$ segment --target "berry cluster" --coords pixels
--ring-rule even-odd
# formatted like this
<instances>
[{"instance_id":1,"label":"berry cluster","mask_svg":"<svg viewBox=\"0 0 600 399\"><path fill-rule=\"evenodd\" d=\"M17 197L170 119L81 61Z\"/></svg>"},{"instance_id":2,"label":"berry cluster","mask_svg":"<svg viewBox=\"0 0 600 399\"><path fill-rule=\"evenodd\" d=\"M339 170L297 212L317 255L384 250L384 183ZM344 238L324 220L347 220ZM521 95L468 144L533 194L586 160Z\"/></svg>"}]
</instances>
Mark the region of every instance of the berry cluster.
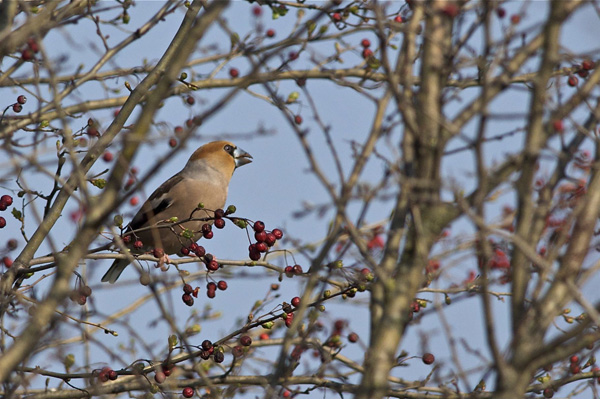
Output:
<instances>
[{"instance_id":1,"label":"berry cluster","mask_svg":"<svg viewBox=\"0 0 600 399\"><path fill-rule=\"evenodd\" d=\"M254 236L256 242L249 245L249 258L254 261L258 261L261 257L261 253L266 253L270 247L274 245L276 241L281 239L283 236L283 232L279 229L274 229L269 233L265 228L265 224L261 221L256 221L253 225L253 229L255 233Z\"/></svg>"},{"instance_id":2,"label":"berry cluster","mask_svg":"<svg viewBox=\"0 0 600 399\"><path fill-rule=\"evenodd\" d=\"M243 356L245 352L243 347L247 347L251 346L252 342L252 338L248 335L244 335L240 337L239 342L240 344L233 347L232 349L232 353L234 357L238 358Z\"/></svg>"},{"instance_id":3,"label":"berry cluster","mask_svg":"<svg viewBox=\"0 0 600 399\"><path fill-rule=\"evenodd\" d=\"M2 195L0 198L0 211L3 211L7 209L13 202L13 198L9 195ZM5 218L0 216L0 228L4 228L6 225L6 220Z\"/></svg>"},{"instance_id":4,"label":"berry cluster","mask_svg":"<svg viewBox=\"0 0 600 399\"><path fill-rule=\"evenodd\" d=\"M190 284L186 284L183 286L183 290L182 301L188 306L193 306L194 302L194 298L197 298L199 290L199 286L194 289Z\"/></svg>"},{"instance_id":5,"label":"berry cluster","mask_svg":"<svg viewBox=\"0 0 600 399\"><path fill-rule=\"evenodd\" d=\"M23 107L22 106L27 102L27 98L23 95L19 95L17 98L16 102L13 104L12 103L12 108L15 113L19 113L21 112Z\"/></svg>"},{"instance_id":6,"label":"berry cluster","mask_svg":"<svg viewBox=\"0 0 600 399\"><path fill-rule=\"evenodd\" d=\"M102 383L106 382L109 380L115 381L118 377L118 373L109 367L107 366L102 368L99 372L97 371L96 370L97 374L98 381Z\"/></svg>"},{"instance_id":7,"label":"berry cluster","mask_svg":"<svg viewBox=\"0 0 600 399\"><path fill-rule=\"evenodd\" d=\"M575 72L580 78L585 78L589 75L589 71L595 68L595 62L591 60L587 59L582 62L582 65L574 65L576 72ZM579 79L574 75L570 75L567 80L568 85L572 87L576 87L579 83Z\"/></svg>"},{"instance_id":8,"label":"berry cluster","mask_svg":"<svg viewBox=\"0 0 600 399\"><path fill-rule=\"evenodd\" d=\"M37 41L33 38L29 38L26 47L21 50L21 56L22 60L27 61L28 61L32 60L39 51L40 47Z\"/></svg>"},{"instance_id":9,"label":"berry cluster","mask_svg":"<svg viewBox=\"0 0 600 399\"><path fill-rule=\"evenodd\" d=\"M284 268L284 272L286 275L286 276L291 278L292 277L295 275L301 275L303 272L302 266L298 265L300 264L296 264L293 266L289 266L289 265Z\"/></svg>"},{"instance_id":10,"label":"berry cluster","mask_svg":"<svg viewBox=\"0 0 600 399\"><path fill-rule=\"evenodd\" d=\"M373 56L373 51L369 48L371 45L371 43L369 39L364 38L361 42L361 43L362 48L363 46L362 57L366 59L372 56Z\"/></svg>"},{"instance_id":11,"label":"berry cluster","mask_svg":"<svg viewBox=\"0 0 600 399\"><path fill-rule=\"evenodd\" d=\"M217 289L223 291L225 291L228 287L227 282L223 280L220 280L220 281L216 283L211 281L212 282L208 282L206 287L207 289L207 297L211 299L215 297Z\"/></svg>"},{"instance_id":12,"label":"berry cluster","mask_svg":"<svg viewBox=\"0 0 600 399\"><path fill-rule=\"evenodd\" d=\"M224 352L223 348L219 346L215 347L210 340L204 340L201 345L200 356L202 359L207 360L212 356L213 360L217 363L222 363L224 360Z\"/></svg>"}]
</instances>

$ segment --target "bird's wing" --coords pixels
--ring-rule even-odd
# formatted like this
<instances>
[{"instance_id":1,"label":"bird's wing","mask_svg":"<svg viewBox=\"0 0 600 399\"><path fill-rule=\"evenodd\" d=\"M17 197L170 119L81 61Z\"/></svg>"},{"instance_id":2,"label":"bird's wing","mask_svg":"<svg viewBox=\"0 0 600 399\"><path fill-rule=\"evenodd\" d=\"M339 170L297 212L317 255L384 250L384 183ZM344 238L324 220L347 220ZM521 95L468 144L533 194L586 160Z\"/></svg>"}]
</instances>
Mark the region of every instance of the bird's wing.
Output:
<instances>
[{"instance_id":1,"label":"bird's wing","mask_svg":"<svg viewBox=\"0 0 600 399\"><path fill-rule=\"evenodd\" d=\"M160 220L160 214L170 207L173 203L174 199L172 196L173 187L181 182L185 178L178 174L169 179L156 189L152 195L151 195L131 221L129 227L133 230L139 229L145 225L151 217L156 216Z\"/></svg>"}]
</instances>

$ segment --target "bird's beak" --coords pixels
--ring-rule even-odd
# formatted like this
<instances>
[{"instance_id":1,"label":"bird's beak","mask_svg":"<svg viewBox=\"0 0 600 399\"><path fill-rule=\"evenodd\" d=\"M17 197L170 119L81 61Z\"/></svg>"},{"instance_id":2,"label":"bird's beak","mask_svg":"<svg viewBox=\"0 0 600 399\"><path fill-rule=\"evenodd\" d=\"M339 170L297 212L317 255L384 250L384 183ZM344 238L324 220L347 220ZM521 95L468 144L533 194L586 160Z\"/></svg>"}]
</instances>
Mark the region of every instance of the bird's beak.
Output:
<instances>
[{"instance_id":1,"label":"bird's beak","mask_svg":"<svg viewBox=\"0 0 600 399\"><path fill-rule=\"evenodd\" d=\"M236 168L252 162L252 156L248 153L238 147L238 148L235 149L233 154L234 156Z\"/></svg>"}]
</instances>

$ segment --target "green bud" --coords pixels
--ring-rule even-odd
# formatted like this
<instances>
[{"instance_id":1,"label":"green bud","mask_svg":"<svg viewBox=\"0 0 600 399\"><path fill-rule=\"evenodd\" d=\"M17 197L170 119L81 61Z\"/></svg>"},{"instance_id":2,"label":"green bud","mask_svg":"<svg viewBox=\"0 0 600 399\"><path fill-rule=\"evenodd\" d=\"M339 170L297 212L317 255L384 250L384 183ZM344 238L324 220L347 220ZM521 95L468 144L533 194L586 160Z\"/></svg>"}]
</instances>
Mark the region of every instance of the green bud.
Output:
<instances>
[{"instance_id":1,"label":"green bud","mask_svg":"<svg viewBox=\"0 0 600 399\"><path fill-rule=\"evenodd\" d=\"M274 327L274 323L273 321L269 321L262 324L262 326L263 328L268 329L272 329L273 325Z\"/></svg>"},{"instance_id":2,"label":"green bud","mask_svg":"<svg viewBox=\"0 0 600 399\"><path fill-rule=\"evenodd\" d=\"M13 208L11 212L12 216L19 221L23 221L23 217L21 212L15 208Z\"/></svg>"},{"instance_id":3,"label":"green bud","mask_svg":"<svg viewBox=\"0 0 600 399\"><path fill-rule=\"evenodd\" d=\"M235 213L237 209L236 208L234 205L229 205L226 210L226 214L228 215L233 214Z\"/></svg>"},{"instance_id":4,"label":"green bud","mask_svg":"<svg viewBox=\"0 0 600 399\"><path fill-rule=\"evenodd\" d=\"M201 202L197 205L197 209L202 209L204 208L204 204Z\"/></svg>"},{"instance_id":5,"label":"green bud","mask_svg":"<svg viewBox=\"0 0 600 399\"><path fill-rule=\"evenodd\" d=\"M49 121L47 120L42 120L40 123L39 127L41 128L45 128L49 126Z\"/></svg>"},{"instance_id":6,"label":"green bud","mask_svg":"<svg viewBox=\"0 0 600 399\"><path fill-rule=\"evenodd\" d=\"M331 296L332 294L330 290L325 290L323 294L323 297L326 298L332 297Z\"/></svg>"},{"instance_id":7,"label":"green bud","mask_svg":"<svg viewBox=\"0 0 600 399\"><path fill-rule=\"evenodd\" d=\"M171 223L176 223L178 221L178 217L174 216L170 218L169 221Z\"/></svg>"},{"instance_id":8,"label":"green bud","mask_svg":"<svg viewBox=\"0 0 600 399\"><path fill-rule=\"evenodd\" d=\"M173 348L177 346L178 342L177 336L175 335L170 335L168 339L169 350L173 350Z\"/></svg>"},{"instance_id":9,"label":"green bud","mask_svg":"<svg viewBox=\"0 0 600 399\"><path fill-rule=\"evenodd\" d=\"M328 29L328 26L326 25L321 25L319 29L319 33L322 34L326 33Z\"/></svg>"},{"instance_id":10,"label":"green bud","mask_svg":"<svg viewBox=\"0 0 600 399\"><path fill-rule=\"evenodd\" d=\"M293 91L293 92L289 94L287 100L286 99L286 104L290 104L295 102L297 101L299 97L299 93L297 91Z\"/></svg>"},{"instance_id":11,"label":"green bud","mask_svg":"<svg viewBox=\"0 0 600 399\"><path fill-rule=\"evenodd\" d=\"M445 302L448 306L449 305L453 302L452 301L451 297L446 294L445 297Z\"/></svg>"},{"instance_id":12,"label":"green bud","mask_svg":"<svg viewBox=\"0 0 600 399\"><path fill-rule=\"evenodd\" d=\"M124 13L122 17L122 21L124 24L128 24L130 21L130 17L128 13Z\"/></svg>"},{"instance_id":13,"label":"green bud","mask_svg":"<svg viewBox=\"0 0 600 399\"><path fill-rule=\"evenodd\" d=\"M194 234L192 230L188 229L185 229L181 232L181 236L185 238L189 239L193 238Z\"/></svg>"},{"instance_id":14,"label":"green bud","mask_svg":"<svg viewBox=\"0 0 600 399\"><path fill-rule=\"evenodd\" d=\"M115 215L113 218L113 222L115 226L121 228L124 220L122 215Z\"/></svg>"},{"instance_id":15,"label":"green bud","mask_svg":"<svg viewBox=\"0 0 600 399\"><path fill-rule=\"evenodd\" d=\"M247 222L243 219L235 219L235 225L243 229L247 227Z\"/></svg>"},{"instance_id":16,"label":"green bud","mask_svg":"<svg viewBox=\"0 0 600 399\"><path fill-rule=\"evenodd\" d=\"M63 363L64 366L67 371L74 365L75 361L75 357L73 354L69 354L64 358Z\"/></svg>"},{"instance_id":17,"label":"green bud","mask_svg":"<svg viewBox=\"0 0 600 399\"><path fill-rule=\"evenodd\" d=\"M180 80L186 80L188 76L187 73L183 72L182 72L180 76Z\"/></svg>"},{"instance_id":18,"label":"green bud","mask_svg":"<svg viewBox=\"0 0 600 399\"><path fill-rule=\"evenodd\" d=\"M100 189L101 189L105 188L106 184L106 180L104 179L93 179L92 181L91 179L91 184L96 187Z\"/></svg>"},{"instance_id":19,"label":"green bud","mask_svg":"<svg viewBox=\"0 0 600 399\"><path fill-rule=\"evenodd\" d=\"M321 304L321 305L318 306L318 308L320 312L324 312L326 310L325 306Z\"/></svg>"}]
</instances>

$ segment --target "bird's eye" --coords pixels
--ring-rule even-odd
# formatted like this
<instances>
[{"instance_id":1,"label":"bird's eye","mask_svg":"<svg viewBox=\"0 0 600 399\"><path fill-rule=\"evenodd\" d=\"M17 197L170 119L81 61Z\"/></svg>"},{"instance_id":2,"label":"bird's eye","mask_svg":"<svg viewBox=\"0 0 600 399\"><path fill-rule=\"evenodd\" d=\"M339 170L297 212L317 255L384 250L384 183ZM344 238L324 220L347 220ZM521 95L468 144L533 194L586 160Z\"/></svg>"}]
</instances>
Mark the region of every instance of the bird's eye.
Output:
<instances>
[{"instance_id":1,"label":"bird's eye","mask_svg":"<svg viewBox=\"0 0 600 399\"><path fill-rule=\"evenodd\" d=\"M234 147L228 144L224 146L224 150L228 153L232 155L234 151Z\"/></svg>"}]
</instances>

